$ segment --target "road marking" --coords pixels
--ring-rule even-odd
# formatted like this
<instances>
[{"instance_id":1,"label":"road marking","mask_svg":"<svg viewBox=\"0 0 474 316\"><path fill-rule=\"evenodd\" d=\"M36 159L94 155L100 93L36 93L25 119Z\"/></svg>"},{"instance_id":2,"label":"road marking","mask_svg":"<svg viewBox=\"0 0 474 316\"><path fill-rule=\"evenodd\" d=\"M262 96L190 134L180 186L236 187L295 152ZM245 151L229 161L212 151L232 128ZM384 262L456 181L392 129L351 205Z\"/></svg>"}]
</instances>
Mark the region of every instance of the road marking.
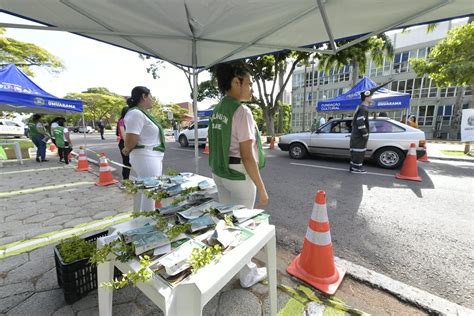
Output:
<instances>
[{"instance_id":1,"label":"road marking","mask_svg":"<svg viewBox=\"0 0 474 316\"><path fill-rule=\"evenodd\" d=\"M309 167L325 169L343 171L349 173L349 172L348 168L342 168L330 167L315 165L307 164L295 163L291 163L289 164L300 166L305 166ZM389 177L393 177L394 179L394 175L384 174L382 173L368 172L365 174L370 175L382 176Z\"/></svg>"},{"instance_id":2,"label":"road marking","mask_svg":"<svg viewBox=\"0 0 474 316\"><path fill-rule=\"evenodd\" d=\"M48 186L44 186L35 188L25 189L13 191L5 192L0 192L0 198L12 197L13 196L25 194L34 193L53 190L60 188L76 187L79 186L95 184L94 182L78 182L74 183L62 184Z\"/></svg>"},{"instance_id":3,"label":"road marking","mask_svg":"<svg viewBox=\"0 0 474 316\"><path fill-rule=\"evenodd\" d=\"M77 225L71 228L53 231L45 234L40 235L28 240L24 240L8 244L0 247L0 259L16 255L36 249L47 245L70 237L74 235L81 235L88 232L106 228L113 225L124 222L130 219L132 211L126 213L122 213L112 216L106 217L102 219Z\"/></svg>"},{"instance_id":4,"label":"road marking","mask_svg":"<svg viewBox=\"0 0 474 316\"><path fill-rule=\"evenodd\" d=\"M0 175L15 174L24 173L46 171L59 169L63 169L72 168L70 167L61 166L61 167L42 168L23 170L14 171L4 172L0 173Z\"/></svg>"}]
</instances>

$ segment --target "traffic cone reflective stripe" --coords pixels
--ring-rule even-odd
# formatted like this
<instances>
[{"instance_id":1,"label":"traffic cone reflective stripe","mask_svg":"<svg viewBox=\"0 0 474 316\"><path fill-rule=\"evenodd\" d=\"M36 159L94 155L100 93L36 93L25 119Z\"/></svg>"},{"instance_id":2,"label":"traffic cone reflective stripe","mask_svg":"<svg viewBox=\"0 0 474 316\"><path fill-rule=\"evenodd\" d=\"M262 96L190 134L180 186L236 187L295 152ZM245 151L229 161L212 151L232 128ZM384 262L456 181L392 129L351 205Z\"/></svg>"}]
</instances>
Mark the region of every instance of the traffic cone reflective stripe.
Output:
<instances>
[{"instance_id":1,"label":"traffic cone reflective stripe","mask_svg":"<svg viewBox=\"0 0 474 316\"><path fill-rule=\"evenodd\" d=\"M206 138L206 142L205 147L203 153L204 154L205 154L209 155L209 151L208 138Z\"/></svg>"},{"instance_id":2,"label":"traffic cone reflective stripe","mask_svg":"<svg viewBox=\"0 0 474 316\"><path fill-rule=\"evenodd\" d=\"M416 144L412 143L409 149L401 170L400 173L398 173L394 176L398 179L408 180L415 181L422 181L422 178L418 176L418 171L416 153Z\"/></svg>"},{"instance_id":3,"label":"traffic cone reflective stripe","mask_svg":"<svg viewBox=\"0 0 474 316\"><path fill-rule=\"evenodd\" d=\"M83 147L80 147L78 161L77 167L74 169L77 171L88 171L90 170L88 161L84 150Z\"/></svg>"},{"instance_id":4,"label":"traffic cone reflective stripe","mask_svg":"<svg viewBox=\"0 0 474 316\"><path fill-rule=\"evenodd\" d=\"M100 166L99 171L100 171L98 183L97 181L96 185L101 186L105 186L117 183L118 181L114 179L106 158L104 153L100 158Z\"/></svg>"},{"instance_id":5,"label":"traffic cone reflective stripe","mask_svg":"<svg viewBox=\"0 0 474 316\"><path fill-rule=\"evenodd\" d=\"M334 261L332 243L327 213L325 192L319 190L316 196L312 214L309 222L301 254L296 257L287 269L288 273L302 280L323 292L330 295L335 293L345 274L345 269L335 265Z\"/></svg>"}]
</instances>

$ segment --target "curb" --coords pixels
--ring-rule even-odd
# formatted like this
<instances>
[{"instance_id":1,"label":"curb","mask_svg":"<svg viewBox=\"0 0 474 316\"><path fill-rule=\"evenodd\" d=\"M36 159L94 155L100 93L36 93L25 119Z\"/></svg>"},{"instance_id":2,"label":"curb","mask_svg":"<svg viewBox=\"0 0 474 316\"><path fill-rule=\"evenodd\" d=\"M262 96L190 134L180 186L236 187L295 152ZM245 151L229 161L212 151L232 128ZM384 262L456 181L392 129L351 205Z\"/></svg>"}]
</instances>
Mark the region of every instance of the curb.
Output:
<instances>
[{"instance_id":1,"label":"curb","mask_svg":"<svg viewBox=\"0 0 474 316\"><path fill-rule=\"evenodd\" d=\"M463 316L474 315L474 310L462 306L417 288L393 279L382 274L341 258L335 257L335 262L347 269L347 274L360 281L387 292L393 295L403 301L409 303L426 311L431 314L448 315L456 315ZM277 253L279 247L286 249L295 253L299 253L302 247L301 238L297 238L294 234L284 228L280 227L277 230Z\"/></svg>"},{"instance_id":2,"label":"curb","mask_svg":"<svg viewBox=\"0 0 474 316\"><path fill-rule=\"evenodd\" d=\"M447 161L452 161L467 162L474 163L474 159L460 158L443 157L435 156L428 156L428 159L440 160Z\"/></svg>"}]
</instances>

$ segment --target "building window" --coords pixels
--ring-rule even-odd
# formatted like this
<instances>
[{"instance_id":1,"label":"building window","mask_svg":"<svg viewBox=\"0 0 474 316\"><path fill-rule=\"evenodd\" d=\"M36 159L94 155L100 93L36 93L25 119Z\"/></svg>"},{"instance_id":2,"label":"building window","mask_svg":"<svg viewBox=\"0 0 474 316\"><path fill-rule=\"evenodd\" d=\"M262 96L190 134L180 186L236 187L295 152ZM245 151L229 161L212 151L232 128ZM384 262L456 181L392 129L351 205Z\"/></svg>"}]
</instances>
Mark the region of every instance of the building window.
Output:
<instances>
[{"instance_id":1,"label":"building window","mask_svg":"<svg viewBox=\"0 0 474 316\"><path fill-rule=\"evenodd\" d=\"M454 97L456 94L456 87L448 87L446 88L441 88L440 91L440 97Z\"/></svg>"},{"instance_id":2,"label":"building window","mask_svg":"<svg viewBox=\"0 0 474 316\"><path fill-rule=\"evenodd\" d=\"M433 124L434 113L435 109L435 105L420 105L418 111L418 125L421 126L432 126Z\"/></svg>"},{"instance_id":3,"label":"building window","mask_svg":"<svg viewBox=\"0 0 474 316\"><path fill-rule=\"evenodd\" d=\"M422 78L417 78L414 80L412 96L414 98L419 98L420 96L421 86L422 82Z\"/></svg>"},{"instance_id":4,"label":"building window","mask_svg":"<svg viewBox=\"0 0 474 316\"><path fill-rule=\"evenodd\" d=\"M402 52L395 54L393 67L394 73L400 73L407 72L408 70L408 65L409 53L407 50L406 52Z\"/></svg>"},{"instance_id":5,"label":"building window","mask_svg":"<svg viewBox=\"0 0 474 316\"><path fill-rule=\"evenodd\" d=\"M472 95L472 88L471 86L467 86L466 88L465 86L464 94L465 96L469 96Z\"/></svg>"},{"instance_id":6,"label":"building window","mask_svg":"<svg viewBox=\"0 0 474 316\"><path fill-rule=\"evenodd\" d=\"M453 113L453 105L445 105L443 106L439 106L437 112L437 120L442 120L442 126L450 126L451 124L452 117Z\"/></svg>"}]
</instances>

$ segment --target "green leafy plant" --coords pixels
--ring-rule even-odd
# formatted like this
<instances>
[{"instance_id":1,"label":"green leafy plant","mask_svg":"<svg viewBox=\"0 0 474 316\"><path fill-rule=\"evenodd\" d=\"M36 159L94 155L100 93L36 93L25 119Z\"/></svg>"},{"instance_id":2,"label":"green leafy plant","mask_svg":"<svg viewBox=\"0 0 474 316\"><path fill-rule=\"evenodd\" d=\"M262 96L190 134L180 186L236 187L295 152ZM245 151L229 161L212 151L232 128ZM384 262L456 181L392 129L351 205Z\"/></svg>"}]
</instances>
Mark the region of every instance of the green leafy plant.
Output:
<instances>
[{"instance_id":1,"label":"green leafy plant","mask_svg":"<svg viewBox=\"0 0 474 316\"><path fill-rule=\"evenodd\" d=\"M168 176L176 176L180 174L174 169L172 168L167 168L165 174Z\"/></svg>"},{"instance_id":2,"label":"green leafy plant","mask_svg":"<svg viewBox=\"0 0 474 316\"><path fill-rule=\"evenodd\" d=\"M171 205L176 205L186 200L186 197L177 197L173 199L171 203Z\"/></svg>"},{"instance_id":3,"label":"green leafy plant","mask_svg":"<svg viewBox=\"0 0 474 316\"><path fill-rule=\"evenodd\" d=\"M140 268L136 271L130 271L127 273L122 275L122 279L116 279L111 282L104 282L99 286L109 288L120 289L130 284L136 286L138 282L145 282L151 278L153 273L149 268L150 264L151 264L149 256L145 255L145 256L139 258Z\"/></svg>"},{"instance_id":4,"label":"green leafy plant","mask_svg":"<svg viewBox=\"0 0 474 316\"><path fill-rule=\"evenodd\" d=\"M133 244L128 244L124 242L121 238L119 238L107 244L102 247L97 249L92 255L90 259L90 263L95 264L102 263L106 261L109 254L113 252L117 254L117 259L121 262L126 262L130 260L135 257L135 250Z\"/></svg>"},{"instance_id":5,"label":"green leafy plant","mask_svg":"<svg viewBox=\"0 0 474 316\"><path fill-rule=\"evenodd\" d=\"M63 241L59 244L58 249L62 259L64 263L70 263L82 259L89 258L93 256L96 250L96 246L94 242L89 242L81 238L74 236L74 237Z\"/></svg>"},{"instance_id":6,"label":"green leafy plant","mask_svg":"<svg viewBox=\"0 0 474 316\"><path fill-rule=\"evenodd\" d=\"M144 195L148 198L152 199L156 201L160 201L165 198L169 197L168 193L164 191L145 190L144 191Z\"/></svg>"},{"instance_id":7,"label":"green leafy plant","mask_svg":"<svg viewBox=\"0 0 474 316\"><path fill-rule=\"evenodd\" d=\"M193 249L192 253L189 259L189 262L192 268L192 272L194 273L200 269L214 260L218 260L221 256L222 252L222 247L219 245L214 245L213 247L209 247L197 248Z\"/></svg>"},{"instance_id":8,"label":"green leafy plant","mask_svg":"<svg viewBox=\"0 0 474 316\"><path fill-rule=\"evenodd\" d=\"M220 214L218 210L219 209L214 208L210 208L208 209L203 211L204 214L208 214L212 216L216 217Z\"/></svg>"},{"instance_id":9,"label":"green leafy plant","mask_svg":"<svg viewBox=\"0 0 474 316\"><path fill-rule=\"evenodd\" d=\"M192 187L185 189L182 190L180 194L181 196L185 196L191 193L199 191L199 187L197 185L196 187Z\"/></svg>"},{"instance_id":10,"label":"green leafy plant","mask_svg":"<svg viewBox=\"0 0 474 316\"><path fill-rule=\"evenodd\" d=\"M191 224L187 223L188 224L182 224L174 225L168 228L165 232L168 238L168 239L172 240L179 236L180 234L184 233L190 229L191 228Z\"/></svg>"},{"instance_id":11,"label":"green leafy plant","mask_svg":"<svg viewBox=\"0 0 474 316\"><path fill-rule=\"evenodd\" d=\"M134 181L129 180L126 180L122 181L123 186L124 186L126 191L131 194L134 194L138 192L138 189L133 182Z\"/></svg>"},{"instance_id":12,"label":"green leafy plant","mask_svg":"<svg viewBox=\"0 0 474 316\"><path fill-rule=\"evenodd\" d=\"M234 216L230 214L228 214L224 216L224 219L226 226L230 227L234 227L233 220L234 220Z\"/></svg>"}]
</instances>

